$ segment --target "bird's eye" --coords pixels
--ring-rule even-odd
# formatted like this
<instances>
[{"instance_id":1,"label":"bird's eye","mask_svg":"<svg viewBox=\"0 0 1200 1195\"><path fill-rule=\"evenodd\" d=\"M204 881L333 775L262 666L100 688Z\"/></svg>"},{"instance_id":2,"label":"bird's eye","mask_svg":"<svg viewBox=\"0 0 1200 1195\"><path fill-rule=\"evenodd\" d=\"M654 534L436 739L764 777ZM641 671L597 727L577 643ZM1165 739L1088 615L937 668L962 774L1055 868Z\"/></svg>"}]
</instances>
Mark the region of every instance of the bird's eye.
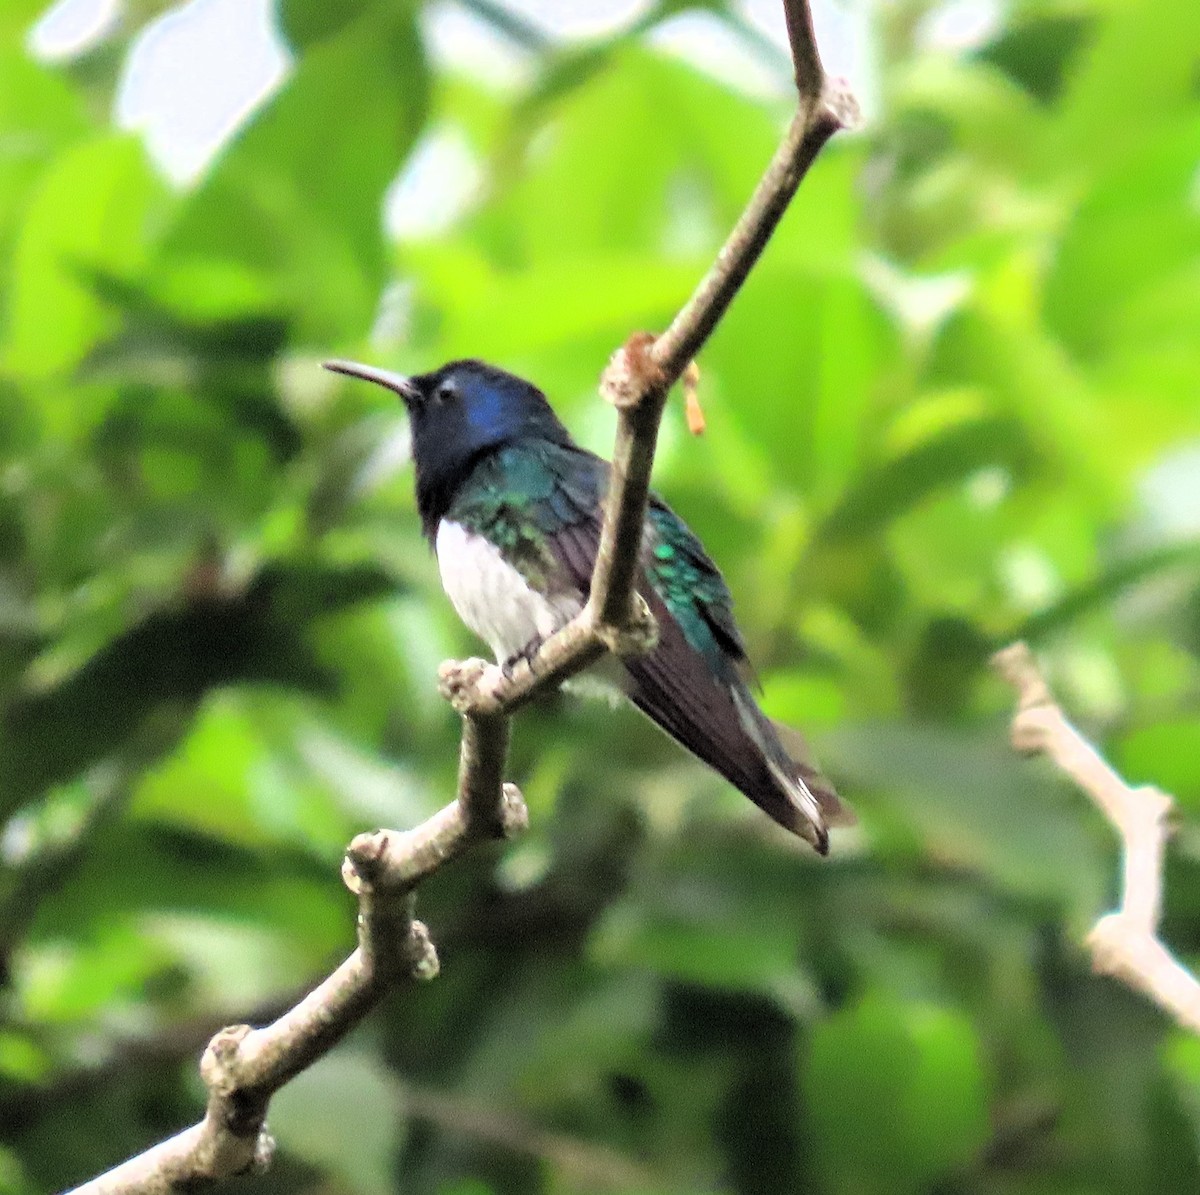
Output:
<instances>
[{"instance_id":1,"label":"bird's eye","mask_svg":"<svg viewBox=\"0 0 1200 1195\"><path fill-rule=\"evenodd\" d=\"M450 383L443 383L437 389L435 396L436 401L440 404L451 401L455 396L455 389Z\"/></svg>"}]
</instances>

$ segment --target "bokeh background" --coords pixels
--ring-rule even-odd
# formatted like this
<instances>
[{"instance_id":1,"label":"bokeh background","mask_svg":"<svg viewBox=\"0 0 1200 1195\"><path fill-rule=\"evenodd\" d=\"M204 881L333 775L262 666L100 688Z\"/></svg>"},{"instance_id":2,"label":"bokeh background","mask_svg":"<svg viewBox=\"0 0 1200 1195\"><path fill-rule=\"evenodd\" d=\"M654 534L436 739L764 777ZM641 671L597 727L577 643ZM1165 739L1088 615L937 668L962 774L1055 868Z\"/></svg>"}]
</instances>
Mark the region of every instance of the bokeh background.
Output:
<instances>
[{"instance_id":1,"label":"bokeh background","mask_svg":"<svg viewBox=\"0 0 1200 1195\"><path fill-rule=\"evenodd\" d=\"M821 861L630 713L550 699L518 719L510 773L528 795L533 827L520 843L483 849L428 882L419 900L443 959L438 981L403 993L275 1100L276 1169L238 1189L364 1195L623 1191L1109 1193L1200 1189L1200 1045L1120 986L1092 977L1078 941L1114 897L1118 853L1098 814L1043 766L1015 759L1005 741L1011 696L987 670L989 652L1019 636L1033 641L1064 704L1131 780L1173 791L1182 811L1168 866L1165 935L1185 959L1200 957L1200 7L1177 0L882 1L817 8L825 56L863 98L866 127L829 145L701 364L708 434L688 436L680 403L669 408L655 480L724 566L772 716L804 728L861 819ZM0 1188L24 1195L78 1182L199 1117L198 1053L216 1026L271 1016L352 948L354 905L337 877L344 842L364 827L413 825L453 793L458 723L434 691L438 661L479 650L448 609L413 511L405 424L386 394L319 370L332 354L413 370L477 354L538 380L585 444L607 452L615 421L594 390L607 355L634 329L663 327L707 263L767 159L792 106L781 15L773 3L322 0L3 1L0 27Z\"/></svg>"}]
</instances>

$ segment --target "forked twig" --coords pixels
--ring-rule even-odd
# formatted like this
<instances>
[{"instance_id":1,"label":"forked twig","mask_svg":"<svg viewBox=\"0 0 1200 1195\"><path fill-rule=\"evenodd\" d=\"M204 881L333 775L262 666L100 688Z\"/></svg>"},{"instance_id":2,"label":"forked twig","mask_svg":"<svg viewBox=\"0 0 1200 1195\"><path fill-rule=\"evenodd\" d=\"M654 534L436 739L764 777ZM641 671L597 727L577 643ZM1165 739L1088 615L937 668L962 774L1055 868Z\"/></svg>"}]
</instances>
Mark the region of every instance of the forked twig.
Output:
<instances>
[{"instance_id":1,"label":"forked twig","mask_svg":"<svg viewBox=\"0 0 1200 1195\"><path fill-rule=\"evenodd\" d=\"M1152 787L1129 787L1068 720L1053 698L1028 646L1019 642L996 654L992 665L1018 692L1018 707L1011 726L1013 748L1024 754L1044 754L1098 806L1119 836L1123 850L1123 890L1120 908L1100 918L1086 938L1095 971L1115 977L1146 995L1186 1027L1200 1034L1200 981L1176 959L1158 937L1163 883L1163 862L1173 798Z\"/></svg>"}]
</instances>

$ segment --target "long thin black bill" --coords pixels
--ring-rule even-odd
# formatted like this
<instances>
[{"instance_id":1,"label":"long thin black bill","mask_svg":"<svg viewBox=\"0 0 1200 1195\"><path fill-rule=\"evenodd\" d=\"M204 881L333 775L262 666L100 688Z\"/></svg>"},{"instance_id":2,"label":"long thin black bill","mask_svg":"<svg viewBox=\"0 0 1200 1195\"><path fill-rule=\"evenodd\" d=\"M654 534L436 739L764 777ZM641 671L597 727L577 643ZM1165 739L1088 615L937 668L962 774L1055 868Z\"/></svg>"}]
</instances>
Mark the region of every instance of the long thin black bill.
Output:
<instances>
[{"instance_id":1,"label":"long thin black bill","mask_svg":"<svg viewBox=\"0 0 1200 1195\"><path fill-rule=\"evenodd\" d=\"M323 363L324 368L333 372L378 384L394 392L407 402L419 399L420 395L410 377L368 365L344 360L331 360Z\"/></svg>"}]
</instances>

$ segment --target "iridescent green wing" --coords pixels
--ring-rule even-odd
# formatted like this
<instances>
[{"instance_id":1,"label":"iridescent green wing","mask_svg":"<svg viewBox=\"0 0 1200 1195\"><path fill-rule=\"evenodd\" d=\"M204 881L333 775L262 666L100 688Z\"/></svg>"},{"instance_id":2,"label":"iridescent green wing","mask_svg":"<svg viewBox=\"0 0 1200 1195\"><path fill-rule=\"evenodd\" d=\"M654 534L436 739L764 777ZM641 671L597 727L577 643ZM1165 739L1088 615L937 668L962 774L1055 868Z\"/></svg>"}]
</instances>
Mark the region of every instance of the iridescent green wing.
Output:
<instances>
[{"instance_id":1,"label":"iridescent green wing","mask_svg":"<svg viewBox=\"0 0 1200 1195\"><path fill-rule=\"evenodd\" d=\"M599 509L607 483L607 464L584 450L542 441L513 444L481 461L452 503L446 517L487 538L532 586L540 590L588 592L599 535Z\"/></svg>"},{"instance_id":2,"label":"iridescent green wing","mask_svg":"<svg viewBox=\"0 0 1200 1195\"><path fill-rule=\"evenodd\" d=\"M653 495L648 513L646 574L652 587L680 628L688 645L702 656L714 675L730 684L743 678L747 661L742 637L734 619L731 594L719 570L694 534L658 497Z\"/></svg>"}]
</instances>

